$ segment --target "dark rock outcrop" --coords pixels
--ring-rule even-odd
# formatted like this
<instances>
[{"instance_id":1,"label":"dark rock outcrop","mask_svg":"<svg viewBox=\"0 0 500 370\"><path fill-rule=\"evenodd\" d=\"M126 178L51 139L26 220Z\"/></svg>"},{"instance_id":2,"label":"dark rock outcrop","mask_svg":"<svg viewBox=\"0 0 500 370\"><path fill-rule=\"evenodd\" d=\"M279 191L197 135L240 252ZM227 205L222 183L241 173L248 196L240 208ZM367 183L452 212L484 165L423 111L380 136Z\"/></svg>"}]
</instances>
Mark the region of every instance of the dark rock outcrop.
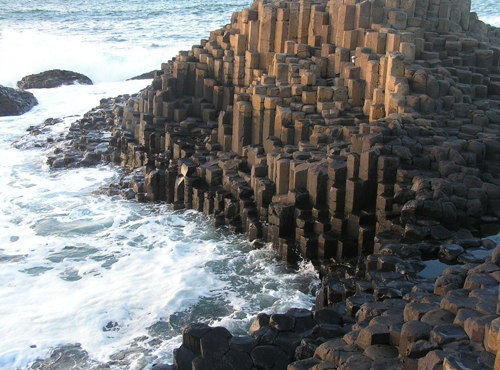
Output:
<instances>
[{"instance_id":1,"label":"dark rock outcrop","mask_svg":"<svg viewBox=\"0 0 500 370\"><path fill-rule=\"evenodd\" d=\"M274 369L300 370L339 369L345 370L406 369L497 369L499 362L495 363L500 327L500 305L489 304L497 300L499 283L498 278L499 266L488 257L479 264L456 266L447 270L437 279L422 280L414 277L411 284L407 284L402 295L396 298L380 296L373 287L392 286L401 279L387 275L385 282L377 281L369 270L371 261L367 259L367 274L363 277L348 276L328 286L328 295L333 298L335 289L341 289L348 297L339 297L338 302L329 302L330 308L315 307L314 311L302 309L292 309L283 314L259 314L251 326L249 336L233 337L223 328L213 328L201 323L187 325L183 332L183 341L181 347L175 351L173 369ZM468 277L452 291L444 292L438 290L439 282L443 277L461 274ZM468 286L468 280L482 282L480 286ZM500 246L492 254L500 254ZM204 347L205 342L210 343L210 347ZM486 283L485 276L492 280ZM354 284L356 290L350 290Z\"/></svg>"},{"instance_id":2,"label":"dark rock outcrop","mask_svg":"<svg viewBox=\"0 0 500 370\"><path fill-rule=\"evenodd\" d=\"M154 69L153 71L147 72L141 74L136 76L129 79L127 80L141 80L152 79L156 77L156 72Z\"/></svg>"},{"instance_id":3,"label":"dark rock outcrop","mask_svg":"<svg viewBox=\"0 0 500 370\"><path fill-rule=\"evenodd\" d=\"M23 77L17 84L20 89L45 88L53 88L65 85L81 84L82 85L92 85L93 83L90 78L82 74L70 71L55 69Z\"/></svg>"},{"instance_id":4,"label":"dark rock outcrop","mask_svg":"<svg viewBox=\"0 0 500 370\"><path fill-rule=\"evenodd\" d=\"M250 336L236 339L222 329L199 324L184 329L182 346L174 352L175 369L343 369L405 369L452 368L461 361L478 364L480 368L492 368L499 345L500 317L498 298L500 251L495 251L491 260L477 257L473 250L491 245L480 238L500 231L500 30L479 21L466 0L404 1L321 0L317 5L305 0L276 2L256 0L251 7L233 15L233 22L162 66L149 86L137 95L106 100L71 127L67 149L99 153L102 159L127 167L131 171L107 189L108 194L120 194L126 199L166 201L175 209L190 208L213 216L214 226L227 225L232 232L245 232L251 241L270 242L285 261L312 260L319 269L322 284L317 293L315 313L292 310L284 314L259 314L250 328ZM425 259L440 257L443 262L461 264L447 269L438 278L424 277ZM52 167L76 166L75 157L59 149L49 161ZM88 131L92 126L112 130L109 145ZM99 155L89 154L78 165L92 165Z\"/></svg>"},{"instance_id":5,"label":"dark rock outcrop","mask_svg":"<svg viewBox=\"0 0 500 370\"><path fill-rule=\"evenodd\" d=\"M12 116L21 115L27 112L34 106L38 104L38 102L34 95L30 92L17 90L12 88L6 87L0 85L0 116Z\"/></svg>"}]
</instances>

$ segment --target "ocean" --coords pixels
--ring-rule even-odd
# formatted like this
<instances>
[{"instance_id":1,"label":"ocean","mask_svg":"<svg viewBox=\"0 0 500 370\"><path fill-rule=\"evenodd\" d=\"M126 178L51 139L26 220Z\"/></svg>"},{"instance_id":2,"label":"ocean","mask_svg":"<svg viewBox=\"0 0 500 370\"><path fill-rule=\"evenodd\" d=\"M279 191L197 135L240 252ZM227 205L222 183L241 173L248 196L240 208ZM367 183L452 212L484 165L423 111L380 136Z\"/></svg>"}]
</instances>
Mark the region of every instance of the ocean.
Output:
<instances>
[{"instance_id":1,"label":"ocean","mask_svg":"<svg viewBox=\"0 0 500 370\"><path fill-rule=\"evenodd\" d=\"M249 1L233 0L211 1L147 0L35 0L27 2L0 0L0 84L13 87L23 76L55 68L72 70L89 76L95 84L91 86L69 86L48 90L32 90L40 104L23 116L0 118L0 333L0 369L27 369L52 356L54 361L44 363L44 369L150 369L154 363L172 362L172 350L180 344L182 328L190 322L199 321L226 326L236 335L246 333L257 312L283 312L292 307L312 308L318 278L311 263L304 262L296 268L284 265L270 246L256 251L243 235L235 235L224 229L214 229L210 218L193 211L172 211L169 205L161 203L140 203L100 194L98 189L121 177L121 168L106 165L90 168L51 170L45 162L53 150L48 144L64 136L72 122L99 103L99 99L140 91L149 81L125 81L132 77L157 68L165 61L209 36L209 32L230 22L232 13L250 5ZM500 10L495 1L473 1L473 7L483 19L500 26ZM58 123L44 126L39 135L30 135L29 127L42 125L48 118L58 118ZM74 367L65 367L56 361L57 356L75 358Z\"/></svg>"}]
</instances>

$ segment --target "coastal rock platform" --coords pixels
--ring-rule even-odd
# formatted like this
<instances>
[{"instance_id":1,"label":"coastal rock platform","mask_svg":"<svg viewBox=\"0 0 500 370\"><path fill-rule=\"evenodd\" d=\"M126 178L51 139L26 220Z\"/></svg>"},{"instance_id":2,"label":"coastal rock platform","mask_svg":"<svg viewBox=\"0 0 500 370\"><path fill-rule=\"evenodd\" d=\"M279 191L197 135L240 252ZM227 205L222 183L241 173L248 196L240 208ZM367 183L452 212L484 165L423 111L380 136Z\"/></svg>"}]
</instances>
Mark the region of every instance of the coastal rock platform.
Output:
<instances>
[{"instance_id":1,"label":"coastal rock platform","mask_svg":"<svg viewBox=\"0 0 500 370\"><path fill-rule=\"evenodd\" d=\"M130 169L118 184L111 184L106 192L140 200L167 201L176 209L188 207L213 216L215 226L227 225L230 230L247 234L248 239L271 243L284 261L292 263L302 258L312 260L323 278L314 311L292 310L284 314L258 315L249 337L233 338L227 330L195 323L184 330L183 345L175 352L175 369L417 369L494 368L498 339L498 248L491 259L481 258L471 251L496 248L496 244L484 237L500 232L500 30L483 23L470 10L469 0L395 0L257 1L250 8L234 14L231 23L157 69L152 84L136 95L107 99L77 122L49 160L53 167L92 165L103 159ZM438 258L454 265L437 278L424 278L425 260Z\"/></svg>"},{"instance_id":2,"label":"coastal rock platform","mask_svg":"<svg viewBox=\"0 0 500 370\"><path fill-rule=\"evenodd\" d=\"M484 262L451 267L432 283L428 281L410 285L404 278L395 279L386 271L378 271L386 276L387 285L370 279L370 273L365 279L349 278L330 286L332 295L338 295L339 300L330 307L312 310L292 309L284 314L259 314L250 328L250 336L234 337L224 328L210 327L205 324L191 324L183 330L183 344L174 353L175 365L163 365L165 369L215 369L240 370L263 369L313 370L328 369L356 370L445 369L498 369L499 360L495 360L498 347L500 316L498 296L500 266L487 257ZM500 252L499 246L494 253Z\"/></svg>"}]
</instances>

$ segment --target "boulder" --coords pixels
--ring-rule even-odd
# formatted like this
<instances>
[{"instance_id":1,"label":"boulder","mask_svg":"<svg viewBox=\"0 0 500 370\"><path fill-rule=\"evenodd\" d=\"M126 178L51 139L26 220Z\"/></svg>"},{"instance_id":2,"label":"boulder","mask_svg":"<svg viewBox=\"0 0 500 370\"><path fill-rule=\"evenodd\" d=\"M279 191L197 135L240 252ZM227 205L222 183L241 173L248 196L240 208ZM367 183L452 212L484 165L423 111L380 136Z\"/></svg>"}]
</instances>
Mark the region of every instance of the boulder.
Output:
<instances>
[{"instance_id":1,"label":"boulder","mask_svg":"<svg viewBox=\"0 0 500 370\"><path fill-rule=\"evenodd\" d=\"M0 116L14 116L21 115L27 112L34 106L38 104L37 100L32 93L26 91L22 91L0 85Z\"/></svg>"},{"instance_id":2,"label":"boulder","mask_svg":"<svg viewBox=\"0 0 500 370\"><path fill-rule=\"evenodd\" d=\"M55 69L23 77L22 80L17 82L17 86L21 89L46 88L53 88L65 85L81 84L82 85L92 85L93 83L90 78L82 74L70 71Z\"/></svg>"},{"instance_id":3,"label":"boulder","mask_svg":"<svg viewBox=\"0 0 500 370\"><path fill-rule=\"evenodd\" d=\"M442 345L453 342L457 342L468 339L467 333L465 331L461 326L454 324L443 324L437 326L431 331L430 336L430 341L438 344Z\"/></svg>"}]
</instances>

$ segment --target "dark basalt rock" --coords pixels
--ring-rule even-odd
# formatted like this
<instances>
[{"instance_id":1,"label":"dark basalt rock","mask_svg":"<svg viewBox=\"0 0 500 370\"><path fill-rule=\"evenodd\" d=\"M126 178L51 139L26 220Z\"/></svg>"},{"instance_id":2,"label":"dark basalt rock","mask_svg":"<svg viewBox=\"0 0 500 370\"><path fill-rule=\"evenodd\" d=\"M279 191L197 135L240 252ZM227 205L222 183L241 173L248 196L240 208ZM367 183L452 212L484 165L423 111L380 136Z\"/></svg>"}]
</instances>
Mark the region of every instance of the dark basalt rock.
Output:
<instances>
[{"instance_id":1,"label":"dark basalt rock","mask_svg":"<svg viewBox=\"0 0 500 370\"><path fill-rule=\"evenodd\" d=\"M55 69L23 77L22 80L17 82L17 86L21 89L44 88L53 88L65 85L81 84L82 85L92 85L93 83L90 78L82 74L70 71Z\"/></svg>"},{"instance_id":2,"label":"dark basalt rock","mask_svg":"<svg viewBox=\"0 0 500 370\"><path fill-rule=\"evenodd\" d=\"M462 24L446 16L438 21L406 16L406 5L388 7L377 1L344 6L337 13L337 2L319 1L312 11L310 2L300 2L300 19L316 24L324 18L346 25L348 16L360 21L367 14L380 14L361 47L355 37L357 29L326 34L315 26L298 41L277 40L270 48L268 37L274 12L289 12L288 1L269 4L262 0L243 12L235 14L232 24L245 25L249 19L261 21L260 34L250 35L230 24L162 66L148 87L135 95L100 101L102 105L72 125L64 147L57 147L49 158L52 168L93 165L99 158L132 169L106 191L139 201L167 201L174 209L191 208L213 217L214 226L226 225L232 232L245 232L251 241L272 243L284 261L294 263L302 258L312 260L322 278L314 313L296 309L283 313L259 314L250 327L250 337L232 338L229 332L199 324L190 325L183 331L183 343L174 353L176 370L229 369L273 369L294 369L390 370L432 368L456 353L489 351L498 333L498 321L488 321L500 312L497 296L500 277L500 251L496 249L490 262L471 253L482 245L481 236L498 234L500 214L500 101L499 29L487 28L468 12L471 2L460 0ZM418 276L426 260L440 257L443 262L463 265L449 268L436 278ZM431 6L448 15L452 2L435 0ZM416 2L415 14L433 13L426 2ZM395 34L376 31L388 20ZM111 132L109 146L94 133ZM246 50L255 40L266 52ZM444 266L428 264L437 276ZM362 30L371 27L369 19ZM341 45L324 44L330 40Z\"/></svg>"},{"instance_id":3,"label":"dark basalt rock","mask_svg":"<svg viewBox=\"0 0 500 370\"><path fill-rule=\"evenodd\" d=\"M38 360L32 365L31 369L48 370L68 370L84 368L92 368L98 370L110 369L107 364L97 362L91 359L86 351L82 349L79 344L67 344L54 349L51 354L50 357L44 360Z\"/></svg>"},{"instance_id":4,"label":"dark basalt rock","mask_svg":"<svg viewBox=\"0 0 500 370\"><path fill-rule=\"evenodd\" d=\"M39 103L32 93L26 91L22 91L0 85L0 116L14 116L21 115L29 111L33 107Z\"/></svg>"},{"instance_id":5,"label":"dark basalt rock","mask_svg":"<svg viewBox=\"0 0 500 370\"><path fill-rule=\"evenodd\" d=\"M154 71L146 72L136 76L129 79L127 79L127 81L134 80L141 80L152 79L155 77L155 73L156 71L152 70Z\"/></svg>"},{"instance_id":6,"label":"dark basalt rock","mask_svg":"<svg viewBox=\"0 0 500 370\"><path fill-rule=\"evenodd\" d=\"M152 366L152 369L155 370L175 370L175 367L173 365L165 364L156 364Z\"/></svg>"}]
</instances>

